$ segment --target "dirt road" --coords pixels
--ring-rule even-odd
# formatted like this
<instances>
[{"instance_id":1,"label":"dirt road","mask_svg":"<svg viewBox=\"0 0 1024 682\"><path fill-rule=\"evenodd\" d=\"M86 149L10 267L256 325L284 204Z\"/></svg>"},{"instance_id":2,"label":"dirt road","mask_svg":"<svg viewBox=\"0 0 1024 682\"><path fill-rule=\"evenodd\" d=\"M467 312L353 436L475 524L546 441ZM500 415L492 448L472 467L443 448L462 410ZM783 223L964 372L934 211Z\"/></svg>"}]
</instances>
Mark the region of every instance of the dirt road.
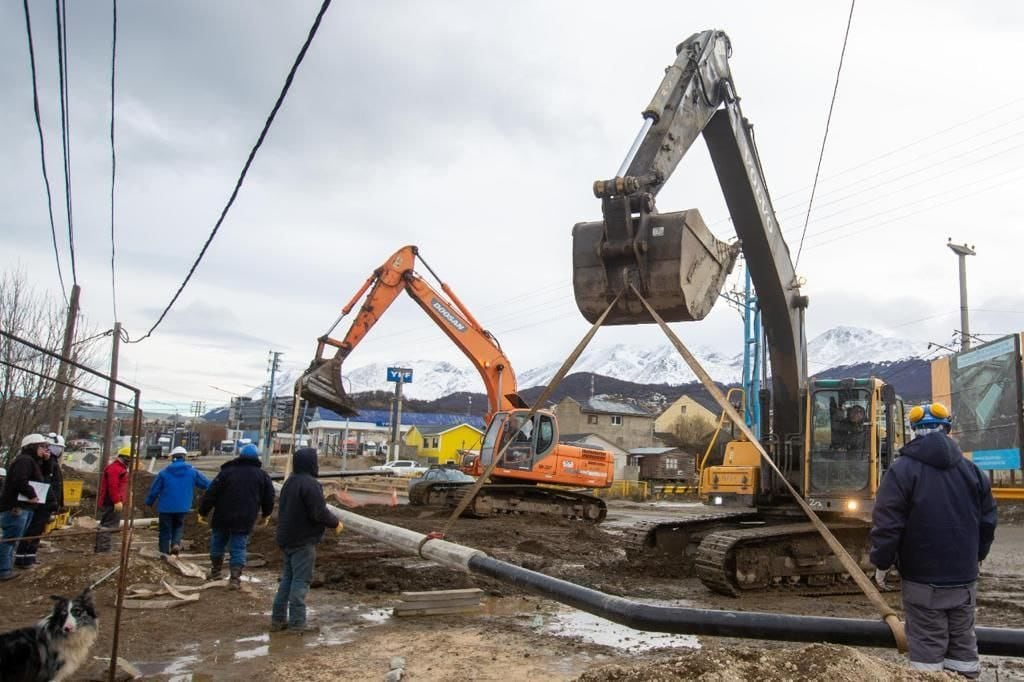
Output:
<instances>
[{"instance_id":1,"label":"dirt road","mask_svg":"<svg viewBox=\"0 0 1024 682\"><path fill-rule=\"evenodd\" d=\"M902 672L903 660L893 652L647 634L629 630L490 580L449 571L351 533L325 540L319 550L317 582L310 595L311 619L321 632L305 636L267 633L270 603L276 586L277 555L272 527L256 530L249 550L265 555L269 566L250 570L246 591L206 590L199 601L169 610L124 611L120 653L151 679L382 679L397 656L403 657L408 679L548 680L691 679L927 679ZM451 540L482 549L498 558L617 595L694 607L857 617L875 616L863 597L851 596L807 598L783 594L735 599L709 593L697 580L647 576L626 560L621 530L630 520L673 513L673 507L612 503L608 521L600 527L560 520L538 523L515 517L456 521ZM7 629L34 622L49 610L48 595L75 593L116 563L115 555L94 556L90 538L56 539L42 552L43 565L0 587L0 627ZM1024 628L1024 527L1018 520L1000 525L993 554L985 564L979 587L978 624ZM477 586L486 592L485 610L477 615L395 619L389 612L402 590L448 589ZM361 512L420 532L438 529L445 519L441 513L403 507L362 507ZM202 581L177 576L163 561L134 554L128 583L157 583L165 577L182 586ZM113 580L101 585L96 596L102 619L101 638L93 654L108 657L113 621ZM986 660L984 679L1024 679L1024 660ZM205 552L208 532L190 519L187 536L194 552ZM137 530L135 548L154 548L155 530ZM105 667L101 661L92 661L80 679L101 679ZM898 608L898 594L886 596Z\"/></svg>"}]
</instances>

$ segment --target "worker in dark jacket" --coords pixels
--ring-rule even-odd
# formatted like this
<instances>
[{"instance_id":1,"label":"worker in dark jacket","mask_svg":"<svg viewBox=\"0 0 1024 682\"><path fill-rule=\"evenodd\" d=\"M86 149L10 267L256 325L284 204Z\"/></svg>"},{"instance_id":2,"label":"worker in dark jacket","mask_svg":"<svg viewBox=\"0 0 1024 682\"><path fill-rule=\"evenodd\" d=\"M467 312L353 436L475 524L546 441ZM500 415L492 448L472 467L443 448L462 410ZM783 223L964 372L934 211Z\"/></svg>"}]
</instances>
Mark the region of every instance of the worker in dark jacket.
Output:
<instances>
[{"instance_id":1,"label":"worker in dark jacket","mask_svg":"<svg viewBox=\"0 0 1024 682\"><path fill-rule=\"evenodd\" d=\"M246 561L246 551L250 534L260 513L267 522L274 506L275 493L271 479L261 467L258 447L249 443L240 450L240 456L225 463L205 493L199 508L200 522L212 509L210 549L211 571L208 577L212 580L220 580L226 547L230 549L229 577L229 589L240 589L241 577Z\"/></svg>"},{"instance_id":2,"label":"worker in dark jacket","mask_svg":"<svg viewBox=\"0 0 1024 682\"><path fill-rule=\"evenodd\" d=\"M183 446L172 449L172 462L158 474L151 485L144 503L150 508L159 500L157 508L159 523L158 545L160 553L176 555L180 553L186 515L192 508L194 489L206 490L210 485L210 480L186 461L187 452Z\"/></svg>"},{"instance_id":3,"label":"worker in dark jacket","mask_svg":"<svg viewBox=\"0 0 1024 682\"><path fill-rule=\"evenodd\" d=\"M119 528L124 504L127 500L129 477L129 467L131 456L131 447L125 446L118 450L117 457L106 466L101 476L97 498L97 504L100 515L100 528L96 536L95 549L96 553L106 553L111 551L111 535L113 531Z\"/></svg>"},{"instance_id":4,"label":"worker in dark jacket","mask_svg":"<svg viewBox=\"0 0 1024 682\"><path fill-rule=\"evenodd\" d=\"M2 491L0 491L0 525L4 542L0 543L0 580L8 580L16 576L12 570L13 556L17 539L24 536L36 506L42 503L31 483L43 481L40 465L44 456L49 454L48 441L40 434L33 433L24 437L21 442L21 449L7 470Z\"/></svg>"},{"instance_id":5,"label":"worker in dark jacket","mask_svg":"<svg viewBox=\"0 0 1024 682\"><path fill-rule=\"evenodd\" d=\"M874 507L870 559L877 570L875 580L884 589L887 570L896 565L902 579L902 594L911 667L929 671L949 670L969 678L979 677L980 667L975 630L976 583L980 563L989 554L997 521L997 511L988 480L973 462L967 460L950 436L951 415L941 402L911 408L908 416L916 437L903 448L881 482Z\"/></svg>"},{"instance_id":6,"label":"worker in dark jacket","mask_svg":"<svg viewBox=\"0 0 1024 682\"><path fill-rule=\"evenodd\" d=\"M17 568L27 569L38 563L38 548L40 544L40 536L44 534L52 516L60 511L64 504L63 481L60 459L64 449L64 438L55 433L51 433L47 435L48 449L43 455L40 465L42 480L48 487L45 502L37 505L25 533L26 539L19 542L15 551L14 564Z\"/></svg>"},{"instance_id":7,"label":"worker in dark jacket","mask_svg":"<svg viewBox=\"0 0 1024 682\"><path fill-rule=\"evenodd\" d=\"M281 579L273 605L271 620L271 631L287 629L300 632L306 630L306 610L305 599L312 577L315 562L316 546L322 539L326 528L334 529L337 534L343 530L343 524L327 507L320 483L315 479L318 474L317 454L314 448L301 448L293 454L293 472L282 488L280 496L276 540L284 555Z\"/></svg>"}]
</instances>

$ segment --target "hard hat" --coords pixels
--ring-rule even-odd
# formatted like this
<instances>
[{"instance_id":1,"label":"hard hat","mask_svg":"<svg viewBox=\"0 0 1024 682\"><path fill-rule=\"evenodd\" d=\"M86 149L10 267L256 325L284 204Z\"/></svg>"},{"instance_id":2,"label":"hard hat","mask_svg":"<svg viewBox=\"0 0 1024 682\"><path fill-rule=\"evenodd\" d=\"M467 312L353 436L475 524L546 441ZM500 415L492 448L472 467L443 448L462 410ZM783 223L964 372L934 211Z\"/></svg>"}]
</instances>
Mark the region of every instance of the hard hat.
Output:
<instances>
[{"instance_id":1,"label":"hard hat","mask_svg":"<svg viewBox=\"0 0 1024 682\"><path fill-rule=\"evenodd\" d=\"M947 432L950 430L952 422L951 416L949 411L944 404L937 402L915 406L909 411L908 416L912 429L932 428L938 426L944 426Z\"/></svg>"},{"instance_id":2,"label":"hard hat","mask_svg":"<svg viewBox=\"0 0 1024 682\"><path fill-rule=\"evenodd\" d=\"M260 453L258 447L255 445L250 443L242 447L240 451L240 456L245 457L259 457Z\"/></svg>"},{"instance_id":3,"label":"hard hat","mask_svg":"<svg viewBox=\"0 0 1024 682\"><path fill-rule=\"evenodd\" d=\"M36 445L48 444L49 441L42 435L38 433L33 433L25 436L21 442L21 447Z\"/></svg>"},{"instance_id":4,"label":"hard hat","mask_svg":"<svg viewBox=\"0 0 1024 682\"><path fill-rule=\"evenodd\" d=\"M183 446L179 446L174 448L171 452L171 456L176 459L179 458L185 458L187 455L187 451Z\"/></svg>"},{"instance_id":5,"label":"hard hat","mask_svg":"<svg viewBox=\"0 0 1024 682\"><path fill-rule=\"evenodd\" d=\"M117 457L131 457L131 450L130 446L126 446L119 449L117 453Z\"/></svg>"},{"instance_id":6,"label":"hard hat","mask_svg":"<svg viewBox=\"0 0 1024 682\"><path fill-rule=\"evenodd\" d=\"M61 448L65 448L65 441L64 437L54 432L50 432L47 437L51 445L58 446Z\"/></svg>"}]
</instances>

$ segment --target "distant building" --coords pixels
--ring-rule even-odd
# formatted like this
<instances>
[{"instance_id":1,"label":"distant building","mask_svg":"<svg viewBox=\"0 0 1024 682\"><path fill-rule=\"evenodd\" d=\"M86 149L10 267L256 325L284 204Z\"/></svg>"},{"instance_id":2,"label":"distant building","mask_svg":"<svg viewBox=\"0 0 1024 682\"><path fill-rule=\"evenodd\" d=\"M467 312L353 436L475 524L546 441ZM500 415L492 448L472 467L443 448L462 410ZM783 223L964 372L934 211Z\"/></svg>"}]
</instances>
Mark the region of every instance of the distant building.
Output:
<instances>
[{"instance_id":1,"label":"distant building","mask_svg":"<svg viewBox=\"0 0 1024 682\"><path fill-rule=\"evenodd\" d=\"M653 443L654 415L634 405L602 396L579 402L570 397L564 398L553 408L558 420L560 433L590 433L599 435L610 443L624 450L639 447L649 446Z\"/></svg>"},{"instance_id":2,"label":"distant building","mask_svg":"<svg viewBox=\"0 0 1024 682\"><path fill-rule=\"evenodd\" d=\"M444 464L450 461L458 463L461 461L459 450L478 450L482 441L483 431L468 424L463 423L455 425L423 425L411 427L404 440L408 446L418 448L418 456L425 458L429 458L440 464Z\"/></svg>"},{"instance_id":3,"label":"distant building","mask_svg":"<svg viewBox=\"0 0 1024 682\"><path fill-rule=\"evenodd\" d=\"M654 424L654 431L656 435L675 435L682 420L688 418L696 418L710 430L715 428L719 419L719 416L688 395L683 395L664 409L661 414L656 417Z\"/></svg>"},{"instance_id":4,"label":"distant building","mask_svg":"<svg viewBox=\"0 0 1024 682\"><path fill-rule=\"evenodd\" d=\"M639 467L639 476L641 480L652 481L669 481L693 484L697 482L696 468L697 469L696 455L674 447L643 447L631 449L629 453L629 460L631 464Z\"/></svg>"}]
</instances>

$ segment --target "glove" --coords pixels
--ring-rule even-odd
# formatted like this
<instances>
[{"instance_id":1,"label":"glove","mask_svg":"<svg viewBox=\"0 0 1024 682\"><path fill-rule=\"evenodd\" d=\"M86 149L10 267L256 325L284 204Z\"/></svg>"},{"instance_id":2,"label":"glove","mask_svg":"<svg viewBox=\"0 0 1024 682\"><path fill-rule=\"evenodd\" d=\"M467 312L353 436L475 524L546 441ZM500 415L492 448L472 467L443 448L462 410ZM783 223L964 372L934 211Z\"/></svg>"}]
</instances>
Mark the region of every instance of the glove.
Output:
<instances>
[{"instance_id":1,"label":"glove","mask_svg":"<svg viewBox=\"0 0 1024 682\"><path fill-rule=\"evenodd\" d=\"M339 536L344 530L344 526L343 522L339 519L338 524L334 529L334 533Z\"/></svg>"},{"instance_id":2,"label":"glove","mask_svg":"<svg viewBox=\"0 0 1024 682\"><path fill-rule=\"evenodd\" d=\"M888 569L885 570L881 569L876 569L874 577L874 581L879 588L884 591L888 589L886 582L886 578L888 573Z\"/></svg>"},{"instance_id":3,"label":"glove","mask_svg":"<svg viewBox=\"0 0 1024 682\"><path fill-rule=\"evenodd\" d=\"M116 512L121 512L123 509L123 503L121 502L118 502L114 503L113 507Z\"/></svg>"},{"instance_id":4,"label":"glove","mask_svg":"<svg viewBox=\"0 0 1024 682\"><path fill-rule=\"evenodd\" d=\"M270 516L263 516L259 524L260 527L266 527L269 525L270 521Z\"/></svg>"},{"instance_id":5,"label":"glove","mask_svg":"<svg viewBox=\"0 0 1024 682\"><path fill-rule=\"evenodd\" d=\"M197 523L200 525L208 525L208 523L206 519L203 515L199 514L197 514Z\"/></svg>"}]
</instances>

